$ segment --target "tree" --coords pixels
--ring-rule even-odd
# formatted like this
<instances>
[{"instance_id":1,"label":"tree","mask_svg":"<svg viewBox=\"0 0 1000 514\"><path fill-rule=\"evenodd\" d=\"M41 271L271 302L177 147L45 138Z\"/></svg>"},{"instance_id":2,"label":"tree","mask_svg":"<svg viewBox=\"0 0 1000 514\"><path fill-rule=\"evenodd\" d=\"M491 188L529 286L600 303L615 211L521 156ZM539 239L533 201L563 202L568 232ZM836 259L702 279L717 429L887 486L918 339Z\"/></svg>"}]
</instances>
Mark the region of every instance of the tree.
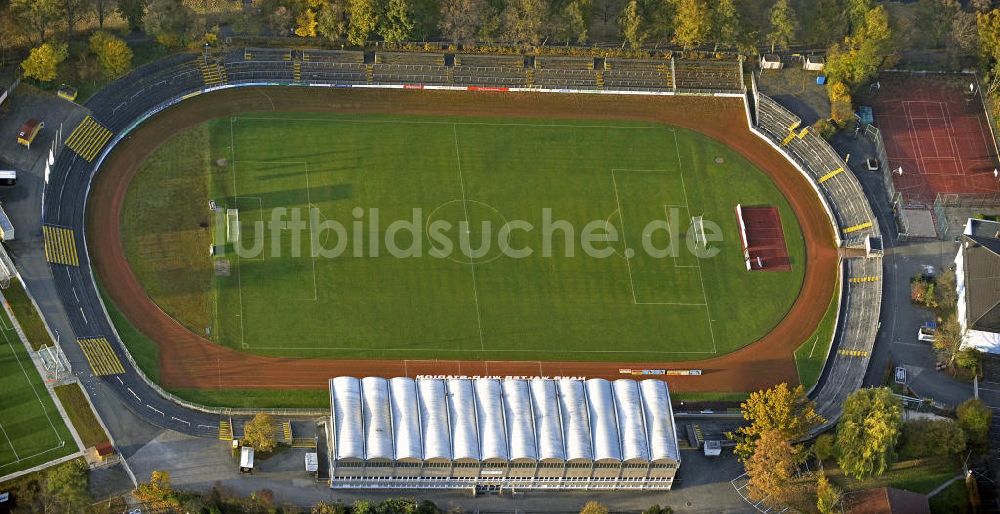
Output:
<instances>
[{"instance_id":1,"label":"tree","mask_svg":"<svg viewBox=\"0 0 1000 514\"><path fill-rule=\"evenodd\" d=\"M700 45L707 40L711 32L711 18L708 5L705 0L676 0L676 5L674 42L686 49Z\"/></svg>"},{"instance_id":2,"label":"tree","mask_svg":"<svg viewBox=\"0 0 1000 514\"><path fill-rule=\"evenodd\" d=\"M441 0L441 14L438 26L443 36L455 43L462 42L474 39L483 23L488 7L485 0Z\"/></svg>"},{"instance_id":3,"label":"tree","mask_svg":"<svg viewBox=\"0 0 1000 514\"><path fill-rule=\"evenodd\" d=\"M194 16L192 10L179 0L150 0L145 18L145 25L146 31L153 35L161 45L171 47L177 47L184 43L193 26Z\"/></svg>"},{"instance_id":4,"label":"tree","mask_svg":"<svg viewBox=\"0 0 1000 514\"><path fill-rule=\"evenodd\" d=\"M783 50L787 49L791 42L794 38L796 25L796 20L794 12L789 4L788 0L777 0L771 9L770 14L770 30L768 34L767 39L771 47L772 54L776 48Z\"/></svg>"},{"instance_id":5,"label":"tree","mask_svg":"<svg viewBox=\"0 0 1000 514\"><path fill-rule=\"evenodd\" d=\"M817 479L816 489L817 501L816 508L822 514L829 514L835 512L835 507L841 500L841 492L828 480L824 474L820 474Z\"/></svg>"},{"instance_id":6,"label":"tree","mask_svg":"<svg viewBox=\"0 0 1000 514\"><path fill-rule=\"evenodd\" d=\"M672 508L668 506L662 507L658 504L656 504L647 509L642 512L642 514L675 514Z\"/></svg>"},{"instance_id":7,"label":"tree","mask_svg":"<svg viewBox=\"0 0 1000 514\"><path fill-rule=\"evenodd\" d=\"M953 45L961 52L970 54L975 52L978 47L978 34L975 14L962 10L957 10L951 24L950 38Z\"/></svg>"},{"instance_id":8,"label":"tree","mask_svg":"<svg viewBox=\"0 0 1000 514\"><path fill-rule=\"evenodd\" d=\"M170 482L170 476L168 472L164 471L154 470L151 474L149 482L139 484L134 493L135 497L142 502L153 508L166 510L180 507L180 501Z\"/></svg>"},{"instance_id":9,"label":"tree","mask_svg":"<svg viewBox=\"0 0 1000 514\"><path fill-rule=\"evenodd\" d=\"M814 442L812 448L813 455L820 461L824 461L836 456L835 437L831 434L825 433L817 437Z\"/></svg>"},{"instance_id":10,"label":"tree","mask_svg":"<svg viewBox=\"0 0 1000 514\"><path fill-rule=\"evenodd\" d=\"M957 407L956 412L958 423L966 435L968 444L981 450L986 448L988 431L991 423L992 411L982 400L973 398L965 401Z\"/></svg>"},{"instance_id":11,"label":"tree","mask_svg":"<svg viewBox=\"0 0 1000 514\"><path fill-rule=\"evenodd\" d=\"M647 36L646 32L643 29L643 21L639 6L638 0L629 0L618 19L618 24L623 40L623 47L626 43L630 48L637 49L643 45Z\"/></svg>"},{"instance_id":12,"label":"tree","mask_svg":"<svg viewBox=\"0 0 1000 514\"><path fill-rule=\"evenodd\" d=\"M949 363L954 363L961 346L963 339L963 333L959 322L954 314L950 314L939 326L932 344L942 355Z\"/></svg>"},{"instance_id":13,"label":"tree","mask_svg":"<svg viewBox=\"0 0 1000 514\"><path fill-rule=\"evenodd\" d=\"M348 40L351 45L362 46L367 42L369 37L376 27L378 20L374 0L348 0L348 16L350 20L348 30Z\"/></svg>"},{"instance_id":14,"label":"tree","mask_svg":"<svg viewBox=\"0 0 1000 514\"><path fill-rule=\"evenodd\" d=\"M744 462L748 480L747 485L748 497L754 502L763 502L772 506L792 503L798 491L794 479L798 469L805 459L805 453L786 439L782 431L772 429L762 432L751 456Z\"/></svg>"},{"instance_id":15,"label":"tree","mask_svg":"<svg viewBox=\"0 0 1000 514\"><path fill-rule=\"evenodd\" d=\"M854 117L851 94L849 88L840 80L829 82L826 87L831 106L831 118L838 124L843 125Z\"/></svg>"},{"instance_id":16,"label":"tree","mask_svg":"<svg viewBox=\"0 0 1000 514\"><path fill-rule=\"evenodd\" d=\"M594 501L588 501L581 510L579 514L608 514L609 512L608 508L602 504L598 502Z\"/></svg>"},{"instance_id":17,"label":"tree","mask_svg":"<svg viewBox=\"0 0 1000 514\"><path fill-rule=\"evenodd\" d=\"M887 12L882 5L868 11L865 15L863 24L855 27L855 31L842 42L832 46L828 54L825 70L831 81L842 81L853 90L875 77L892 52L890 31Z\"/></svg>"},{"instance_id":18,"label":"tree","mask_svg":"<svg viewBox=\"0 0 1000 514\"><path fill-rule=\"evenodd\" d=\"M947 314L953 312L957 307L958 296L957 291L956 278L954 270L948 269L939 275L936 280L935 292L937 296L937 303L942 314Z\"/></svg>"},{"instance_id":19,"label":"tree","mask_svg":"<svg viewBox=\"0 0 1000 514\"><path fill-rule=\"evenodd\" d=\"M296 19L296 26L294 30L295 34L300 37L315 37L317 34L317 25L318 25L316 13L313 9L307 8L302 11Z\"/></svg>"},{"instance_id":20,"label":"tree","mask_svg":"<svg viewBox=\"0 0 1000 514\"><path fill-rule=\"evenodd\" d=\"M346 0L335 0L327 2L320 8L317 19L317 32L330 39L335 40L343 38L347 33L348 25Z\"/></svg>"},{"instance_id":21,"label":"tree","mask_svg":"<svg viewBox=\"0 0 1000 514\"><path fill-rule=\"evenodd\" d=\"M262 413L258 413L245 425L243 445L252 446L255 450L263 452L270 452L276 447L277 443L276 433L274 427L274 420L270 414Z\"/></svg>"},{"instance_id":22,"label":"tree","mask_svg":"<svg viewBox=\"0 0 1000 514\"><path fill-rule=\"evenodd\" d=\"M540 39L542 26L546 11L543 0L508 0L501 14L501 28L504 40L514 43L538 44Z\"/></svg>"},{"instance_id":23,"label":"tree","mask_svg":"<svg viewBox=\"0 0 1000 514\"><path fill-rule=\"evenodd\" d=\"M62 14L60 0L10 0L10 10L21 25L27 34L34 33L39 35L39 42L45 42L47 29L55 24Z\"/></svg>"},{"instance_id":24,"label":"tree","mask_svg":"<svg viewBox=\"0 0 1000 514\"><path fill-rule=\"evenodd\" d=\"M838 462L845 473L858 479L883 473L895 457L894 449L899 438L902 419L902 409L900 401L886 388L871 388L854 391L842 404L842 416L837 428Z\"/></svg>"},{"instance_id":25,"label":"tree","mask_svg":"<svg viewBox=\"0 0 1000 514\"><path fill-rule=\"evenodd\" d=\"M749 422L747 426L741 427L735 433L727 434L736 441L735 453L744 461L752 455L756 441L764 431L777 431L787 441L796 441L825 420L815 411L815 403L806 396L804 387L800 385L791 390L786 383L782 383L767 390L754 392L741 406L744 419Z\"/></svg>"},{"instance_id":26,"label":"tree","mask_svg":"<svg viewBox=\"0 0 1000 514\"><path fill-rule=\"evenodd\" d=\"M945 419L931 420L919 419L903 423L899 446L899 455L905 459L910 459L956 455L964 452L966 445L966 435L957 422Z\"/></svg>"},{"instance_id":27,"label":"tree","mask_svg":"<svg viewBox=\"0 0 1000 514\"><path fill-rule=\"evenodd\" d=\"M125 74L131 67L133 52L123 40L107 32L98 31L91 36L89 42L90 49L97 57L107 77L117 78Z\"/></svg>"},{"instance_id":28,"label":"tree","mask_svg":"<svg viewBox=\"0 0 1000 514\"><path fill-rule=\"evenodd\" d=\"M100 29L104 29L104 24L107 17L113 11L115 6L112 0L93 0L93 9L98 18L98 26Z\"/></svg>"},{"instance_id":29,"label":"tree","mask_svg":"<svg viewBox=\"0 0 1000 514\"><path fill-rule=\"evenodd\" d=\"M147 0L117 0L117 11L121 17L126 20L130 30L135 31L142 28L147 4Z\"/></svg>"},{"instance_id":30,"label":"tree","mask_svg":"<svg viewBox=\"0 0 1000 514\"><path fill-rule=\"evenodd\" d=\"M321 502L314 505L310 510L310 514L348 514L348 508L343 504L339 502L331 503L325 502Z\"/></svg>"},{"instance_id":31,"label":"tree","mask_svg":"<svg viewBox=\"0 0 1000 514\"><path fill-rule=\"evenodd\" d=\"M25 76L36 79L41 82L49 82L55 79L57 75L57 68L68 56L68 46L64 43L44 43L41 45L31 49L28 58L24 60L21 64Z\"/></svg>"},{"instance_id":32,"label":"tree","mask_svg":"<svg viewBox=\"0 0 1000 514\"><path fill-rule=\"evenodd\" d=\"M77 459L61 466L56 467L46 474L43 487L46 507L46 511L54 511L57 506L64 512L74 512L81 511L92 502L88 493L89 478L86 465L82 460Z\"/></svg>"},{"instance_id":33,"label":"tree","mask_svg":"<svg viewBox=\"0 0 1000 514\"><path fill-rule=\"evenodd\" d=\"M978 36L980 48L980 52L986 67L989 67L991 62L997 63L1000 68L1000 7L987 12L980 12L976 14ZM994 70L995 73L1000 70Z\"/></svg>"},{"instance_id":34,"label":"tree","mask_svg":"<svg viewBox=\"0 0 1000 514\"><path fill-rule=\"evenodd\" d=\"M388 5L381 19L381 23L379 31L384 40L388 42L397 43L405 41L409 38L414 26L409 4L407 0L388 0Z\"/></svg>"},{"instance_id":35,"label":"tree","mask_svg":"<svg viewBox=\"0 0 1000 514\"><path fill-rule=\"evenodd\" d=\"M915 27L919 37L912 39L913 42L925 47L935 48L944 44L950 31L952 18L959 9L959 5L952 0L918 0L915 11Z\"/></svg>"},{"instance_id":36,"label":"tree","mask_svg":"<svg viewBox=\"0 0 1000 514\"><path fill-rule=\"evenodd\" d=\"M587 41L587 30L591 5L591 0L557 0L553 6L553 11L549 24L553 29L551 35L560 41L582 43Z\"/></svg>"},{"instance_id":37,"label":"tree","mask_svg":"<svg viewBox=\"0 0 1000 514\"><path fill-rule=\"evenodd\" d=\"M712 16L713 28L716 51L720 45L724 48L734 48L737 44L741 29L741 25L738 10L736 9L735 0L720 0Z\"/></svg>"},{"instance_id":38,"label":"tree","mask_svg":"<svg viewBox=\"0 0 1000 514\"><path fill-rule=\"evenodd\" d=\"M84 0L61 0L62 13L65 17L66 22L67 34L71 36L75 31L76 24L82 17L85 13L85 7Z\"/></svg>"}]
</instances>

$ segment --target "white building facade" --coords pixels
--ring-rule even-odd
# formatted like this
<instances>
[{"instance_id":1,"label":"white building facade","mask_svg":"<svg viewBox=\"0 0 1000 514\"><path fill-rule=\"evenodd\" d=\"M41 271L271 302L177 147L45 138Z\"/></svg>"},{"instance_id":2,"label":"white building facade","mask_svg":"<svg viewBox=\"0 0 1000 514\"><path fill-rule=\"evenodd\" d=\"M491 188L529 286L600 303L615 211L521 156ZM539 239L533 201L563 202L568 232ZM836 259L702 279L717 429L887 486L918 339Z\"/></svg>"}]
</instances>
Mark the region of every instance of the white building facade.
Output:
<instances>
[{"instance_id":1,"label":"white building facade","mask_svg":"<svg viewBox=\"0 0 1000 514\"><path fill-rule=\"evenodd\" d=\"M618 380L458 378L366 378L340 377L330 380L331 414L327 431L332 488L464 488L506 490L547 489L670 489L681 460L667 383L659 380Z\"/></svg>"},{"instance_id":2,"label":"white building facade","mask_svg":"<svg viewBox=\"0 0 1000 514\"><path fill-rule=\"evenodd\" d=\"M961 245L955 260L955 270L958 301L957 308L957 318L961 326L963 337L962 348L975 348L981 351L991 353L1000 353L1000 223L970 218L961 239Z\"/></svg>"}]
</instances>

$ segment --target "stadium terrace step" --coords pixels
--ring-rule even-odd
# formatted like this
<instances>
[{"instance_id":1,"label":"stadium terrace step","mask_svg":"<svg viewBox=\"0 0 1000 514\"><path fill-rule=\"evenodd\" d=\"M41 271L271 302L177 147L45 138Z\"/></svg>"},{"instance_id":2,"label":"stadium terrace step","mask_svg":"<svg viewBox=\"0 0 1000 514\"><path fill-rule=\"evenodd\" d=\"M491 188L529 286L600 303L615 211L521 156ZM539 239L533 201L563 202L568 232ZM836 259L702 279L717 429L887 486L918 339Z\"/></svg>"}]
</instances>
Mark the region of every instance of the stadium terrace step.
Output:
<instances>
[{"instance_id":1,"label":"stadium terrace step","mask_svg":"<svg viewBox=\"0 0 1000 514\"><path fill-rule=\"evenodd\" d=\"M72 229L51 225L43 225L43 233L45 254L48 262L70 266L79 266L79 262L78 255L75 243L75 235Z\"/></svg>"},{"instance_id":2,"label":"stadium terrace step","mask_svg":"<svg viewBox=\"0 0 1000 514\"><path fill-rule=\"evenodd\" d=\"M596 71L595 74L596 83L598 88L600 89L604 89L604 72L602 71Z\"/></svg>"},{"instance_id":3,"label":"stadium terrace step","mask_svg":"<svg viewBox=\"0 0 1000 514\"><path fill-rule=\"evenodd\" d=\"M282 441L286 443L286 444L290 444L293 440L291 423L287 421L281 423Z\"/></svg>"},{"instance_id":4,"label":"stadium terrace step","mask_svg":"<svg viewBox=\"0 0 1000 514\"><path fill-rule=\"evenodd\" d=\"M850 283L862 283L875 282L881 279L877 276L864 276L862 277L853 277L849 279Z\"/></svg>"},{"instance_id":5,"label":"stadium terrace step","mask_svg":"<svg viewBox=\"0 0 1000 514\"><path fill-rule=\"evenodd\" d=\"M226 440L230 441L234 439L232 425L231 420L220 420L219 425L219 431L218 438L221 440Z\"/></svg>"},{"instance_id":6,"label":"stadium terrace step","mask_svg":"<svg viewBox=\"0 0 1000 514\"><path fill-rule=\"evenodd\" d=\"M205 85L212 86L223 84L226 80L224 69L221 65L214 63L209 63L201 62L199 66Z\"/></svg>"},{"instance_id":7,"label":"stadium terrace step","mask_svg":"<svg viewBox=\"0 0 1000 514\"><path fill-rule=\"evenodd\" d=\"M311 438L293 438L291 445L292 448L300 448L313 449L317 447L315 440Z\"/></svg>"},{"instance_id":8,"label":"stadium terrace step","mask_svg":"<svg viewBox=\"0 0 1000 514\"><path fill-rule=\"evenodd\" d=\"M113 134L111 131L98 122L91 116L87 116L71 133L66 142L66 146L86 160L91 162L96 157L98 153L111 138Z\"/></svg>"},{"instance_id":9,"label":"stadium terrace step","mask_svg":"<svg viewBox=\"0 0 1000 514\"><path fill-rule=\"evenodd\" d=\"M300 82L302 78L302 63L296 60L293 64L293 77L296 82Z\"/></svg>"}]
</instances>

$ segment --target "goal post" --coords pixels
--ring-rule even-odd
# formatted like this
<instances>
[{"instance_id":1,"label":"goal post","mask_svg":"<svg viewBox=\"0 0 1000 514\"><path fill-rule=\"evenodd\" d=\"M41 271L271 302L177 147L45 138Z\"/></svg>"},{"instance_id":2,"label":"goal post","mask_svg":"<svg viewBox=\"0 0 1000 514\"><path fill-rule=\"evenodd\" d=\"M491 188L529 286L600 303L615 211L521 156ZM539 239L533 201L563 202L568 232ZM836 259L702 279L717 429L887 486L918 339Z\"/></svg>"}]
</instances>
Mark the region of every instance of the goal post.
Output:
<instances>
[{"instance_id":1,"label":"goal post","mask_svg":"<svg viewBox=\"0 0 1000 514\"><path fill-rule=\"evenodd\" d=\"M703 248L707 247L707 240L705 234L704 223L703 216L694 216L692 219L692 227L694 232L695 244Z\"/></svg>"}]
</instances>

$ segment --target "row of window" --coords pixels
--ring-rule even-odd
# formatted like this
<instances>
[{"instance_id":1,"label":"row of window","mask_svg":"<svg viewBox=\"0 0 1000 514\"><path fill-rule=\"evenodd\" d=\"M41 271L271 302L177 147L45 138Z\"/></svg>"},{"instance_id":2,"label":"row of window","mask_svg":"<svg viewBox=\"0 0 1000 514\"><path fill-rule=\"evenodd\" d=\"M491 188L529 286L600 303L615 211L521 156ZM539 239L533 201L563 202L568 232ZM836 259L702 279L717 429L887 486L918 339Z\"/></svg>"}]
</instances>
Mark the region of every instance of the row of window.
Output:
<instances>
[{"instance_id":1,"label":"row of window","mask_svg":"<svg viewBox=\"0 0 1000 514\"><path fill-rule=\"evenodd\" d=\"M649 464L641 462L637 463L570 463L548 462L537 463L533 462L488 462L480 464L479 462L461 462L435 461L422 463L402 461L394 463L390 461L365 461L351 460L336 461L336 466L340 468L415 468L419 467L444 469L448 468L463 469L475 468L494 469L505 469L509 468L518 469L622 469L671 469L676 467L677 463L659 463Z\"/></svg>"},{"instance_id":2,"label":"row of window","mask_svg":"<svg viewBox=\"0 0 1000 514\"><path fill-rule=\"evenodd\" d=\"M610 482L635 483L654 482L661 483L672 482L673 478L655 477L623 477L619 478L611 477L571 477L557 478L509 477L502 479L497 479L488 477L476 478L449 477L445 476L415 477L373 476L361 476L359 477L334 477L334 481L352 482L381 481L409 483L424 481L438 482L443 481L453 481L461 483L487 485L501 485L505 483L530 483L534 482L552 484L570 482L574 483L587 482L599 482L603 483Z\"/></svg>"}]
</instances>

